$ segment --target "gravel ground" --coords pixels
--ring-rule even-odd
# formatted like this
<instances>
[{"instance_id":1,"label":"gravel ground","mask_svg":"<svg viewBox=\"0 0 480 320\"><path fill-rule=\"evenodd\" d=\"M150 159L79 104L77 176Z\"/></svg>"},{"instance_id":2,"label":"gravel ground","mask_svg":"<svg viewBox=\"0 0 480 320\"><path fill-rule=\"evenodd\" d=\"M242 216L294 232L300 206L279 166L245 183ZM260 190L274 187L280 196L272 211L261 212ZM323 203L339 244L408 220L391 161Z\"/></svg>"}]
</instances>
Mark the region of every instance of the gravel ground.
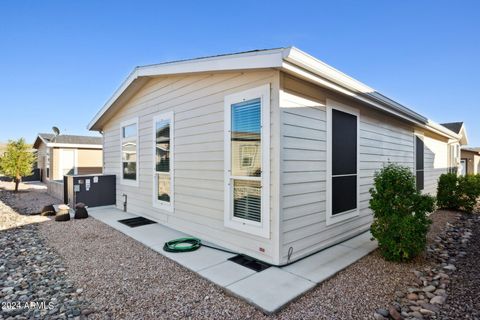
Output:
<instances>
[{"instance_id":1,"label":"gravel ground","mask_svg":"<svg viewBox=\"0 0 480 320\"><path fill-rule=\"evenodd\" d=\"M79 319L89 313L88 304L81 296L81 290L76 289L72 281L68 276L62 260L55 251L40 238L38 232L38 223L50 220L46 217L36 216L20 215L2 201L5 197L5 191L0 191L0 319L24 319L31 318L54 319L65 319L69 317Z\"/></svg>"},{"instance_id":2,"label":"gravel ground","mask_svg":"<svg viewBox=\"0 0 480 320\"><path fill-rule=\"evenodd\" d=\"M447 288L447 293L449 298L446 305L441 310L440 319L480 319L480 297L479 293L480 283L480 273L478 259L480 256L480 218L477 218L477 222L471 226L472 236L466 249L467 254L457 260L455 265L457 270L451 277L451 283Z\"/></svg>"},{"instance_id":3,"label":"gravel ground","mask_svg":"<svg viewBox=\"0 0 480 320\"><path fill-rule=\"evenodd\" d=\"M25 215L38 214L45 205L54 204L61 204L60 200L48 194L46 185L38 182L34 182L20 183L18 193L13 192L15 186L14 182L0 181L0 187L1 199L20 214Z\"/></svg>"},{"instance_id":4,"label":"gravel ground","mask_svg":"<svg viewBox=\"0 0 480 320\"><path fill-rule=\"evenodd\" d=\"M164 319L185 318L203 319L210 318L220 319L241 318L261 319L267 317L243 301L227 294L220 288L99 221L90 218L85 220L42 224L40 233L64 258L69 270L79 270L71 273L76 283L81 283L85 290L85 297L94 304L96 310L95 318L101 319L110 316L117 319L145 319L160 318ZM412 270L423 267L426 263L422 258L408 264L386 262L378 253L374 252L318 286L270 318L279 319L371 319L374 310L388 304L394 297L396 292L406 290L409 283L415 279ZM446 216L440 212L431 216L439 228L432 228L432 238L434 230L441 230L440 226L455 215Z\"/></svg>"},{"instance_id":5,"label":"gravel ground","mask_svg":"<svg viewBox=\"0 0 480 320\"><path fill-rule=\"evenodd\" d=\"M375 251L318 286L287 306L277 314L269 317L245 302L226 293L219 287L106 225L92 218L59 223L51 221L15 230L17 242L25 233L25 238L37 240L37 244L26 242L21 245L11 243L10 256L19 255L22 246L35 248L40 243L47 261L55 261L56 266L46 263L45 270L65 267L64 282L82 289L74 307L79 311L89 313L88 319L176 319L180 318L209 319L372 319L374 310L390 303L398 292L406 290L409 283L414 280L412 270L421 268L429 264L422 257L409 264L387 262ZM442 230L446 222L456 218L456 213L440 211L432 215L433 225L428 239L434 239L437 233ZM29 202L31 206L39 202L48 202L45 193L38 195L37 200ZM70 290L68 286L60 288L61 296L70 294L65 288ZM1 237L11 238L11 231L0 233ZM18 216L24 218L41 218L37 216ZM4 191L0 191L0 201L4 196ZM8 201L16 200L9 196Z\"/></svg>"}]
</instances>

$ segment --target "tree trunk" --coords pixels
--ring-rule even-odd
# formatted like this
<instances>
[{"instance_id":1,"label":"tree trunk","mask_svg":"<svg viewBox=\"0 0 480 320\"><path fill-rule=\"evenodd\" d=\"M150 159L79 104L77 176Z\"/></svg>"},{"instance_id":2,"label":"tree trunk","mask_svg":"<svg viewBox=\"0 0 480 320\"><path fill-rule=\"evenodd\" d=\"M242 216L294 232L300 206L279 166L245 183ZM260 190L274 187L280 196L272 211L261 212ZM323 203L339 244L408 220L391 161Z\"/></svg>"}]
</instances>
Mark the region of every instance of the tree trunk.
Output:
<instances>
[{"instance_id":1,"label":"tree trunk","mask_svg":"<svg viewBox=\"0 0 480 320\"><path fill-rule=\"evenodd\" d=\"M18 192L19 182L20 184L21 179L22 178L18 176L14 179L15 183L15 192Z\"/></svg>"}]
</instances>

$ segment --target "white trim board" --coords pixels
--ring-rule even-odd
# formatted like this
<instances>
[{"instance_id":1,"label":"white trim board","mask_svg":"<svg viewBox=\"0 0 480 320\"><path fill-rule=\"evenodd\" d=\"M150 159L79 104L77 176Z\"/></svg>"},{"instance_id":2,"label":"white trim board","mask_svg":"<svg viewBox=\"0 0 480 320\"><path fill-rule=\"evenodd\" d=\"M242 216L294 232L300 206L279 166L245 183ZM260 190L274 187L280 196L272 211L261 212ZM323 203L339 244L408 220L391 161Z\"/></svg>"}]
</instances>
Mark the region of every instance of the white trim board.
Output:
<instances>
[{"instance_id":1,"label":"white trim board","mask_svg":"<svg viewBox=\"0 0 480 320\"><path fill-rule=\"evenodd\" d=\"M330 225L355 217L360 215L360 181L359 177L360 171L359 169L360 165L360 114L359 110L327 98L326 102L327 122L327 167L326 176L327 180L326 191L326 224ZM356 209L351 210L333 215L332 212L332 140L332 109L334 109L357 116L356 117L357 121L357 150L356 164L357 168L356 177Z\"/></svg>"},{"instance_id":2,"label":"white trim board","mask_svg":"<svg viewBox=\"0 0 480 320\"><path fill-rule=\"evenodd\" d=\"M135 117L121 122L120 127L120 140L119 138L120 144L119 143L120 150L120 184L128 186L132 186L137 187L139 186L139 118ZM126 179L123 178L123 157L122 146L124 141L123 134L123 128L132 124L136 124L136 134L135 139L131 138L126 140L136 141L136 180Z\"/></svg>"},{"instance_id":3,"label":"white trim board","mask_svg":"<svg viewBox=\"0 0 480 320\"><path fill-rule=\"evenodd\" d=\"M175 153L174 146L174 112L168 112L166 113L160 114L154 117L152 121L152 141L153 159L152 157L153 165L153 172L152 199L152 203L153 207L165 210L169 212L174 212L174 162ZM170 202L158 200L157 195L157 183L156 176L157 178L156 163L156 123L162 120L168 120L170 127L170 151L169 149L170 156L169 161L170 189Z\"/></svg>"},{"instance_id":4,"label":"white trim board","mask_svg":"<svg viewBox=\"0 0 480 320\"><path fill-rule=\"evenodd\" d=\"M229 95L225 97L224 102L225 114L224 133L224 182L225 189L224 226L266 238L270 238L270 138L270 83L262 86ZM235 178L231 173L231 105L241 102L256 99L261 98L261 143L262 155L261 194L261 222L259 223L237 218L233 218L233 210L232 189L231 180ZM241 177L242 180L254 180L258 181L258 178Z\"/></svg>"}]
</instances>

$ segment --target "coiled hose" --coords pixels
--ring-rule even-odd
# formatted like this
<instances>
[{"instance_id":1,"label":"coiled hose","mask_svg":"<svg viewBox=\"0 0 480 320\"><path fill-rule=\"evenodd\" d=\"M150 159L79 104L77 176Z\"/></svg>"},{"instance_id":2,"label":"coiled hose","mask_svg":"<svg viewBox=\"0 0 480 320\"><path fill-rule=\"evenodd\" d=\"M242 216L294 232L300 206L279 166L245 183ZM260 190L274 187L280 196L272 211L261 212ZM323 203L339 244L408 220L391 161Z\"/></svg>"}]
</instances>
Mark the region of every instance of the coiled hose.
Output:
<instances>
[{"instance_id":1,"label":"coiled hose","mask_svg":"<svg viewBox=\"0 0 480 320\"><path fill-rule=\"evenodd\" d=\"M173 240L166 242L163 248L164 251L171 252L187 252L194 251L198 249L199 249L202 244L200 239L191 237L184 237L186 238L181 238Z\"/></svg>"}]
</instances>

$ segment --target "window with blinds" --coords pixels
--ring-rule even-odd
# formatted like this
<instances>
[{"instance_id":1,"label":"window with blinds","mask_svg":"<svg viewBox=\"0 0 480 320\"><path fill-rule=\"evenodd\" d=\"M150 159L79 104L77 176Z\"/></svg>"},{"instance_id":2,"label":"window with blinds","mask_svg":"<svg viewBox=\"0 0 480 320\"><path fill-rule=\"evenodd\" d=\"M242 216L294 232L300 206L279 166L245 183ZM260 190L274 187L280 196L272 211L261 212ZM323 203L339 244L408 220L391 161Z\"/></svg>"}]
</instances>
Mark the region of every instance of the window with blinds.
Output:
<instances>
[{"instance_id":1,"label":"window with blinds","mask_svg":"<svg viewBox=\"0 0 480 320\"><path fill-rule=\"evenodd\" d=\"M231 182L233 185L233 217L257 222L261 222L261 177L262 173L261 160L261 101L259 98L231 105Z\"/></svg>"},{"instance_id":2,"label":"window with blinds","mask_svg":"<svg viewBox=\"0 0 480 320\"><path fill-rule=\"evenodd\" d=\"M155 117L153 125L154 129L154 183L155 187L154 194L154 204L161 206L166 205L171 207L172 197L173 180L172 169L172 162L173 158L172 149L173 129L172 131L173 121L173 113L162 115Z\"/></svg>"}]
</instances>

